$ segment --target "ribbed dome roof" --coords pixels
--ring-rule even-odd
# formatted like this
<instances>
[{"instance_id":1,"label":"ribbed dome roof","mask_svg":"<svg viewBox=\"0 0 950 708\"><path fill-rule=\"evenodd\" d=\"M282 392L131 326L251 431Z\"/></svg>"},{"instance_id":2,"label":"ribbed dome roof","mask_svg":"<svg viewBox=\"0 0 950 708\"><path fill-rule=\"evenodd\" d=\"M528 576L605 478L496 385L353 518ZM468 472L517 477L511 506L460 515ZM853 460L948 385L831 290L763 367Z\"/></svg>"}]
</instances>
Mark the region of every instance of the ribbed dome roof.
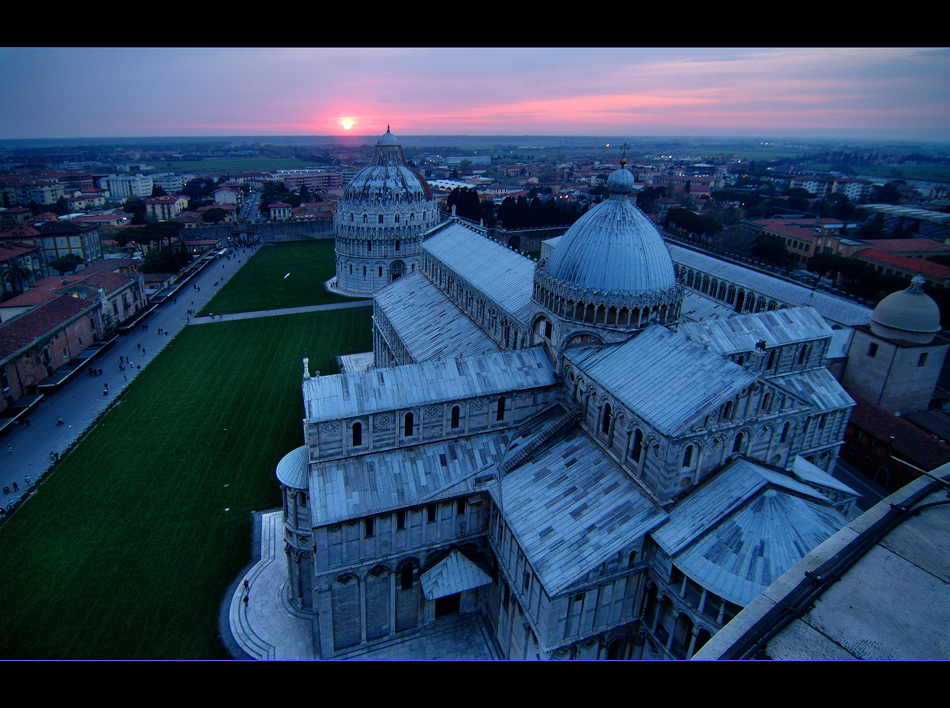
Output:
<instances>
[{"instance_id":1,"label":"ribbed dome roof","mask_svg":"<svg viewBox=\"0 0 950 708\"><path fill-rule=\"evenodd\" d=\"M403 201L407 202L430 201L434 198L431 189L426 181L418 172L407 166L399 140L387 128L387 132L376 142L372 165L360 170L346 187L343 198L351 202Z\"/></svg>"},{"instance_id":2,"label":"ribbed dome roof","mask_svg":"<svg viewBox=\"0 0 950 708\"><path fill-rule=\"evenodd\" d=\"M307 490L309 486L309 451L307 446L303 445L286 454L279 462L276 469L276 476L281 483L290 488L301 490Z\"/></svg>"},{"instance_id":3,"label":"ribbed dome roof","mask_svg":"<svg viewBox=\"0 0 950 708\"><path fill-rule=\"evenodd\" d=\"M878 335L891 338L902 337L917 342L930 341L941 328L940 310L936 302L923 291L924 279L918 274L907 289L895 292L882 299L871 314L871 329Z\"/></svg>"},{"instance_id":4,"label":"ribbed dome roof","mask_svg":"<svg viewBox=\"0 0 950 708\"><path fill-rule=\"evenodd\" d=\"M634 184L633 175L623 167L609 177L607 185L611 193L609 199L595 206L578 220L560 239L544 269L547 276L568 286L582 290L601 293L616 292L635 294L667 290L675 287L677 282L672 259L666 245L655 226L645 214L637 208L629 196Z\"/></svg>"}]
</instances>

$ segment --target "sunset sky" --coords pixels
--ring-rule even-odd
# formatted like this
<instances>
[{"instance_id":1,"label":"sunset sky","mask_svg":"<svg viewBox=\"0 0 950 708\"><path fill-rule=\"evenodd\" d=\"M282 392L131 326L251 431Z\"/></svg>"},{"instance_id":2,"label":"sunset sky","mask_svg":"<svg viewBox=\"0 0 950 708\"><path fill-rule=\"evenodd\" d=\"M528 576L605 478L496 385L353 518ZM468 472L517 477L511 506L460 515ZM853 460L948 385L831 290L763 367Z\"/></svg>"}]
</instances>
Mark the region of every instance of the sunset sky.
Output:
<instances>
[{"instance_id":1,"label":"sunset sky","mask_svg":"<svg viewBox=\"0 0 950 708\"><path fill-rule=\"evenodd\" d=\"M820 137L865 139L950 140L950 49L885 47L813 48L577 48L0 48L0 138L134 137L139 136L380 135L389 123L396 135L535 135Z\"/></svg>"}]
</instances>

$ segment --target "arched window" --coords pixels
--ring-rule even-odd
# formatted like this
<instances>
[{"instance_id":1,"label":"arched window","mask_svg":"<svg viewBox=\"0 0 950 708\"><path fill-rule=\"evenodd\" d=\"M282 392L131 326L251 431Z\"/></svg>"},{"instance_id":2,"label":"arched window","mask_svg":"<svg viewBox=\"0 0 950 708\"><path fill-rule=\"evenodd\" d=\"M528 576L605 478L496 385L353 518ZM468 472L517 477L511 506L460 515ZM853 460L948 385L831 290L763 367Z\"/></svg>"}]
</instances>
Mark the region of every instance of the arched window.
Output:
<instances>
[{"instance_id":1,"label":"arched window","mask_svg":"<svg viewBox=\"0 0 950 708\"><path fill-rule=\"evenodd\" d=\"M384 222L384 218L382 214L379 214L378 217L378 223L382 224Z\"/></svg>"},{"instance_id":2,"label":"arched window","mask_svg":"<svg viewBox=\"0 0 950 708\"><path fill-rule=\"evenodd\" d=\"M738 453L742 452L742 448L744 441L745 436L743 432L739 432L736 436L734 441L733 450L734 453Z\"/></svg>"},{"instance_id":3,"label":"arched window","mask_svg":"<svg viewBox=\"0 0 950 708\"><path fill-rule=\"evenodd\" d=\"M400 249L400 240L396 239L398 240L395 240L395 251L397 251L397 253Z\"/></svg>"},{"instance_id":4,"label":"arched window","mask_svg":"<svg viewBox=\"0 0 950 708\"><path fill-rule=\"evenodd\" d=\"M638 428L634 434L634 438L630 456L633 461L639 464L642 453L643 443L643 432Z\"/></svg>"},{"instance_id":5,"label":"arched window","mask_svg":"<svg viewBox=\"0 0 950 708\"><path fill-rule=\"evenodd\" d=\"M690 467L693 457L693 452L694 450L693 445L690 445L685 448L683 459L683 467L686 468Z\"/></svg>"},{"instance_id":6,"label":"arched window","mask_svg":"<svg viewBox=\"0 0 950 708\"><path fill-rule=\"evenodd\" d=\"M790 432L791 422L786 422L782 429L780 440L781 443L785 443L787 441L789 430Z\"/></svg>"},{"instance_id":7,"label":"arched window","mask_svg":"<svg viewBox=\"0 0 950 708\"><path fill-rule=\"evenodd\" d=\"M727 420L731 419L733 410L733 401L728 401L725 405L723 409L723 419Z\"/></svg>"},{"instance_id":8,"label":"arched window","mask_svg":"<svg viewBox=\"0 0 950 708\"><path fill-rule=\"evenodd\" d=\"M409 437L413 435L413 422L414 417L412 412L410 412L405 415L404 422L404 436Z\"/></svg>"},{"instance_id":9,"label":"arched window","mask_svg":"<svg viewBox=\"0 0 950 708\"><path fill-rule=\"evenodd\" d=\"M498 403L496 417L496 421L503 421L505 416L505 405L506 401L504 396L499 398Z\"/></svg>"},{"instance_id":10,"label":"arched window","mask_svg":"<svg viewBox=\"0 0 950 708\"><path fill-rule=\"evenodd\" d=\"M451 422L450 424L452 429L458 428L460 424L460 406L453 406L451 410Z\"/></svg>"},{"instance_id":11,"label":"arched window","mask_svg":"<svg viewBox=\"0 0 950 708\"><path fill-rule=\"evenodd\" d=\"M395 223L399 223L400 221L400 216L401 215L397 214L395 216Z\"/></svg>"},{"instance_id":12,"label":"arched window","mask_svg":"<svg viewBox=\"0 0 950 708\"><path fill-rule=\"evenodd\" d=\"M370 240L366 240L366 245L368 253L369 252L371 252L372 248L372 241Z\"/></svg>"},{"instance_id":13,"label":"arched window","mask_svg":"<svg viewBox=\"0 0 950 708\"><path fill-rule=\"evenodd\" d=\"M359 422L355 422L352 427L352 442L353 446L358 446L362 445L362 424Z\"/></svg>"},{"instance_id":14,"label":"arched window","mask_svg":"<svg viewBox=\"0 0 950 708\"><path fill-rule=\"evenodd\" d=\"M601 429L604 434L609 434L610 425L611 421L611 407L609 402L604 404L603 412L603 416L602 420Z\"/></svg>"},{"instance_id":15,"label":"arched window","mask_svg":"<svg viewBox=\"0 0 950 708\"><path fill-rule=\"evenodd\" d=\"M367 223L368 221L368 215L364 213L363 216L363 223Z\"/></svg>"}]
</instances>

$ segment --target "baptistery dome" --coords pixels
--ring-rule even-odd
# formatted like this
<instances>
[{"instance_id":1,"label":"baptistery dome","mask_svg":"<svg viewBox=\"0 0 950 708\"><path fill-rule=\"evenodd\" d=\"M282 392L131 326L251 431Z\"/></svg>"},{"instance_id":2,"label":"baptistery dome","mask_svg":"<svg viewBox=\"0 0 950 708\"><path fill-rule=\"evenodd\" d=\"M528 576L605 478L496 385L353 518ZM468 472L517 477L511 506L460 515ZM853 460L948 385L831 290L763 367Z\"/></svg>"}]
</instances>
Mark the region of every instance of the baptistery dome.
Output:
<instances>
[{"instance_id":1,"label":"baptistery dome","mask_svg":"<svg viewBox=\"0 0 950 708\"><path fill-rule=\"evenodd\" d=\"M624 328L639 328L652 321L673 321L678 316L682 300L682 287L678 284L670 252L654 224L635 204L631 197L634 181L632 174L624 166L609 177L607 185L611 197L586 212L560 239L549 259L539 264L535 278L535 300L565 319Z\"/></svg>"},{"instance_id":2,"label":"baptistery dome","mask_svg":"<svg viewBox=\"0 0 950 708\"><path fill-rule=\"evenodd\" d=\"M907 289L895 292L882 299L871 314L871 329L877 335L891 339L900 339L916 343L929 343L941 328L940 312L937 303L923 291L924 279L918 274Z\"/></svg>"},{"instance_id":3,"label":"baptistery dome","mask_svg":"<svg viewBox=\"0 0 950 708\"><path fill-rule=\"evenodd\" d=\"M399 140L388 130L375 144L372 164L358 172L346 187L335 216L336 286L339 290L357 295L370 294L415 268L419 264L422 234L440 223L437 203L427 182L418 172L407 165Z\"/></svg>"}]
</instances>

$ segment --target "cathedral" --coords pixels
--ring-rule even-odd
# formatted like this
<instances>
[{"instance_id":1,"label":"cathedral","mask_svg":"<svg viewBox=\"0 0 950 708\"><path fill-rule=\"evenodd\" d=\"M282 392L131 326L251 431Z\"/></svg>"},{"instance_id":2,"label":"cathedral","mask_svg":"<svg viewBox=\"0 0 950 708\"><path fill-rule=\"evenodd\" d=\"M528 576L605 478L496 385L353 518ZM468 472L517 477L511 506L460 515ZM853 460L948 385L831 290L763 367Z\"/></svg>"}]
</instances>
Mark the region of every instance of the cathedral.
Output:
<instances>
[{"instance_id":1,"label":"cathedral","mask_svg":"<svg viewBox=\"0 0 950 708\"><path fill-rule=\"evenodd\" d=\"M836 330L813 306L790 306L707 318L683 316L687 291L669 248L652 222L634 205L632 175L623 165L608 178L609 198L593 207L562 236L546 244L539 263L486 237L483 231L454 218L440 224L426 181L404 165L399 141L388 132L378 142L373 164L352 180L337 216L337 286L352 293L373 293L373 365L324 376L303 365L303 442L280 461L275 472L282 490L289 598L296 611L312 615L314 649L322 659L336 658L431 626L452 615L477 614L500 655L509 659L686 659L786 570L847 523L856 494L831 476L853 401L828 369Z\"/></svg>"}]
</instances>

